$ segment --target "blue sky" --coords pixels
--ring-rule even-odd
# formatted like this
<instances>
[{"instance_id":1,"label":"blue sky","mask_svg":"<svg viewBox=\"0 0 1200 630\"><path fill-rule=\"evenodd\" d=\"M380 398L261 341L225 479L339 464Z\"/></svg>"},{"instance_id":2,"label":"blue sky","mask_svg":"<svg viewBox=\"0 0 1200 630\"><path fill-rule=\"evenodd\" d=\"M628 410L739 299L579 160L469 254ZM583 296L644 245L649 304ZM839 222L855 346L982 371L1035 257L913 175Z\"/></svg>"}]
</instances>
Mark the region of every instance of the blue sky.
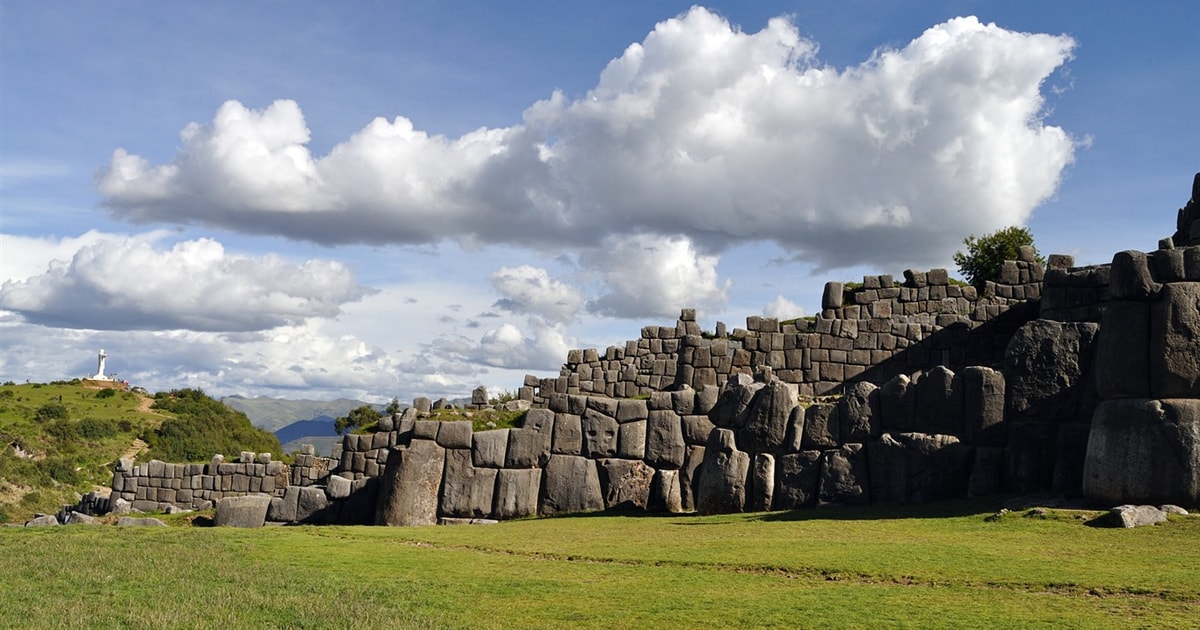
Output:
<instances>
[{"instance_id":1,"label":"blue sky","mask_svg":"<svg viewBox=\"0 0 1200 630\"><path fill-rule=\"evenodd\" d=\"M758 314L813 314L825 280L945 266L963 237L1016 223L1030 226L1043 253L1072 253L1080 264L1107 262L1117 250L1154 248L1188 195L1200 132L1194 31L1200 4L1180 2L828 2L680 3L438 2L0 3L0 379L43 381L84 375L105 347L110 371L153 390L196 385L212 393L322 398L462 395L478 384L513 390L525 373L553 375L568 348L621 344L647 324L670 323L680 307L698 307L704 328Z\"/></svg>"}]
</instances>

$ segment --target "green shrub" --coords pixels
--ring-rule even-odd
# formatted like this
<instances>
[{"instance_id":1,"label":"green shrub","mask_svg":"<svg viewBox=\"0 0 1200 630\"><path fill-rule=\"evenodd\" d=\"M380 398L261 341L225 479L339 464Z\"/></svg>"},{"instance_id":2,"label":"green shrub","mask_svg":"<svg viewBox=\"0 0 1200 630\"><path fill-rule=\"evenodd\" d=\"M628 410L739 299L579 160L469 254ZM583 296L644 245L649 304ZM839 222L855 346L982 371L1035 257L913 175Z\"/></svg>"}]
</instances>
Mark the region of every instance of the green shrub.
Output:
<instances>
[{"instance_id":1,"label":"green shrub","mask_svg":"<svg viewBox=\"0 0 1200 630\"><path fill-rule=\"evenodd\" d=\"M334 428L336 433L340 435L378 423L382 416L380 412L368 405L362 405L350 411L346 416L335 419Z\"/></svg>"},{"instance_id":2,"label":"green shrub","mask_svg":"<svg viewBox=\"0 0 1200 630\"><path fill-rule=\"evenodd\" d=\"M78 422L77 427L79 435L85 439L95 441L115 436L121 430L116 422L110 419L84 418Z\"/></svg>"},{"instance_id":3,"label":"green shrub","mask_svg":"<svg viewBox=\"0 0 1200 630\"><path fill-rule=\"evenodd\" d=\"M43 422L55 419L64 419L69 416L69 412L66 406L60 403L47 403L36 410L34 414L34 421Z\"/></svg>"},{"instance_id":4,"label":"green shrub","mask_svg":"<svg viewBox=\"0 0 1200 630\"><path fill-rule=\"evenodd\" d=\"M972 235L963 240L968 252L955 252L953 259L965 279L978 288L982 288L987 281L993 281L998 278L1004 261L1017 259L1020 246L1033 246L1033 236L1027 228L1012 226L978 238ZM1039 261L1044 261L1035 248L1035 258Z\"/></svg>"},{"instance_id":5,"label":"green shrub","mask_svg":"<svg viewBox=\"0 0 1200 630\"><path fill-rule=\"evenodd\" d=\"M183 389L155 395L154 408L170 412L178 417L164 420L161 426L145 438L159 459L171 461L204 461L216 454L235 456L242 451L269 452L277 458L282 456L282 449L274 434L254 427L244 413L235 410L209 397L201 389Z\"/></svg>"},{"instance_id":6,"label":"green shrub","mask_svg":"<svg viewBox=\"0 0 1200 630\"><path fill-rule=\"evenodd\" d=\"M112 388L104 388L96 393L95 398L100 399L110 398L114 396L116 392L116 390Z\"/></svg>"}]
</instances>

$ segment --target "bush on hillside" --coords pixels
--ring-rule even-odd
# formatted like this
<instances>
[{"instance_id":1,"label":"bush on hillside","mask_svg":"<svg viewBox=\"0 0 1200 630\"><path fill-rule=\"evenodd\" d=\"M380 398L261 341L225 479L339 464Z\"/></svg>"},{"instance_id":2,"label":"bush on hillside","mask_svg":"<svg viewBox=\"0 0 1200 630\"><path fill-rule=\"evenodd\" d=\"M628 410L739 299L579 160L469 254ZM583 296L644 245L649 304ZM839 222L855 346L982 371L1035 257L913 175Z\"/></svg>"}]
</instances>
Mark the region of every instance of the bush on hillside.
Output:
<instances>
[{"instance_id":1,"label":"bush on hillside","mask_svg":"<svg viewBox=\"0 0 1200 630\"><path fill-rule=\"evenodd\" d=\"M368 405L363 405L350 411L346 416L335 419L334 428L336 433L340 435L351 432L357 429L369 426L378 423L382 416L380 412Z\"/></svg>"},{"instance_id":2,"label":"bush on hillside","mask_svg":"<svg viewBox=\"0 0 1200 630\"><path fill-rule=\"evenodd\" d=\"M164 420L161 427L145 437L156 458L168 461L204 461L216 454L236 457L241 451L270 452L276 458L282 457L281 445L274 434L254 427L244 413L237 411L206 395L202 390L188 388L155 395L154 408L170 412L178 417Z\"/></svg>"}]
</instances>

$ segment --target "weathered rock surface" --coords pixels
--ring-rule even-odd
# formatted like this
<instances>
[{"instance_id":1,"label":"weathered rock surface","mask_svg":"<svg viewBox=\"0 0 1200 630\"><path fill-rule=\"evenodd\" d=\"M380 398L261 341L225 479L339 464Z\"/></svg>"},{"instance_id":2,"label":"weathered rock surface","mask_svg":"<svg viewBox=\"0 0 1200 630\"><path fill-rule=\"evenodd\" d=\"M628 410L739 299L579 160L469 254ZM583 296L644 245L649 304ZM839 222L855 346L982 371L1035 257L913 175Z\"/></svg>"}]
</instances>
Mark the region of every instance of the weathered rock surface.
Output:
<instances>
[{"instance_id":1,"label":"weathered rock surface","mask_svg":"<svg viewBox=\"0 0 1200 630\"><path fill-rule=\"evenodd\" d=\"M746 498L746 486L750 465L750 455L737 449L733 431L728 429L716 429L711 434L704 451L704 458L698 472L699 476L697 487L696 511L702 514L739 513L744 510Z\"/></svg>"},{"instance_id":2,"label":"weathered rock surface","mask_svg":"<svg viewBox=\"0 0 1200 630\"><path fill-rule=\"evenodd\" d=\"M682 429L682 422L680 416L671 411L651 411L646 422L646 442L644 458L647 464L657 469L677 469L682 466L686 447Z\"/></svg>"},{"instance_id":3,"label":"weathered rock surface","mask_svg":"<svg viewBox=\"0 0 1200 630\"><path fill-rule=\"evenodd\" d=\"M414 439L408 447L395 449L390 452L381 484L376 523L380 525L405 526L436 525L437 513L446 450L432 440Z\"/></svg>"},{"instance_id":4,"label":"weathered rock surface","mask_svg":"<svg viewBox=\"0 0 1200 630\"><path fill-rule=\"evenodd\" d=\"M1141 301L1113 301L1105 309L1096 342L1095 368L1097 391L1101 398L1148 398L1150 393L1150 303Z\"/></svg>"},{"instance_id":5,"label":"weathered rock surface","mask_svg":"<svg viewBox=\"0 0 1200 630\"><path fill-rule=\"evenodd\" d=\"M1100 325L1093 323L1065 323L1047 320L1035 320L1019 328L1008 347L1005 359L1007 366L1006 375L1009 421L1024 419L1043 422L1063 422L1086 421L1092 410L1082 406L1084 379L1089 378L1094 352L1094 341Z\"/></svg>"},{"instance_id":6,"label":"weathered rock surface","mask_svg":"<svg viewBox=\"0 0 1200 630\"><path fill-rule=\"evenodd\" d=\"M1152 503L1177 502L1189 505L1200 505L1200 399L1151 400L1145 399L1106 400L1098 406L1092 424L1083 471L1083 491L1086 498L1109 503Z\"/></svg>"},{"instance_id":7,"label":"weathered rock surface","mask_svg":"<svg viewBox=\"0 0 1200 630\"><path fill-rule=\"evenodd\" d=\"M818 495L818 505L864 505L869 503L869 482L866 451L860 443L851 443L823 453L820 473Z\"/></svg>"},{"instance_id":8,"label":"weathered rock surface","mask_svg":"<svg viewBox=\"0 0 1200 630\"><path fill-rule=\"evenodd\" d=\"M779 456L776 461L776 478L773 509L786 510L811 507L816 504L820 471L821 451L813 450L806 450Z\"/></svg>"},{"instance_id":9,"label":"weathered rock surface","mask_svg":"<svg viewBox=\"0 0 1200 630\"><path fill-rule=\"evenodd\" d=\"M249 528L256 528L264 525L271 499L269 495L249 495L222 498L217 502L214 521L216 526L223 526Z\"/></svg>"},{"instance_id":10,"label":"weathered rock surface","mask_svg":"<svg viewBox=\"0 0 1200 630\"><path fill-rule=\"evenodd\" d=\"M619 459L611 458L599 460L598 469L605 506L609 509L645 509L649 503L650 489L654 476L654 470L639 460Z\"/></svg>"},{"instance_id":11,"label":"weathered rock surface","mask_svg":"<svg viewBox=\"0 0 1200 630\"><path fill-rule=\"evenodd\" d=\"M742 449L751 452L770 452L780 449L786 435L788 422L792 410L797 403L790 387L781 381L775 380L760 387L742 414L743 418L736 420L735 424L740 427L737 433L737 442Z\"/></svg>"},{"instance_id":12,"label":"weathered rock surface","mask_svg":"<svg viewBox=\"0 0 1200 630\"><path fill-rule=\"evenodd\" d=\"M879 436L882 430L878 388L870 382L863 381L851 385L837 405L838 428L840 437L840 443L864 442Z\"/></svg>"},{"instance_id":13,"label":"weathered rock surface","mask_svg":"<svg viewBox=\"0 0 1200 630\"><path fill-rule=\"evenodd\" d=\"M837 446L840 434L839 411L837 405L828 403L814 403L805 410L804 425L801 440L802 449L818 449L833 448Z\"/></svg>"},{"instance_id":14,"label":"weathered rock surface","mask_svg":"<svg viewBox=\"0 0 1200 630\"><path fill-rule=\"evenodd\" d=\"M583 456L593 459L607 458L615 456L617 452L618 422L613 418L588 409L581 419L583 435Z\"/></svg>"},{"instance_id":15,"label":"weathered rock surface","mask_svg":"<svg viewBox=\"0 0 1200 630\"><path fill-rule=\"evenodd\" d=\"M472 435L472 462L476 467L497 468L503 467L506 457L510 429L493 429L493 430L477 432Z\"/></svg>"},{"instance_id":16,"label":"weathered rock surface","mask_svg":"<svg viewBox=\"0 0 1200 630\"><path fill-rule=\"evenodd\" d=\"M542 473L541 469L501 469L498 473L493 512L495 518L503 520L530 516L536 513L538 506L539 483Z\"/></svg>"},{"instance_id":17,"label":"weathered rock surface","mask_svg":"<svg viewBox=\"0 0 1200 630\"><path fill-rule=\"evenodd\" d=\"M544 470L538 512L543 515L595 511L604 509L604 502L596 462L583 457L559 454L550 457Z\"/></svg>"},{"instance_id":18,"label":"weathered rock surface","mask_svg":"<svg viewBox=\"0 0 1200 630\"><path fill-rule=\"evenodd\" d=\"M1200 282L1179 282L1163 285L1161 299L1151 304L1149 343L1151 398L1200 398Z\"/></svg>"},{"instance_id":19,"label":"weathered rock surface","mask_svg":"<svg viewBox=\"0 0 1200 630\"><path fill-rule=\"evenodd\" d=\"M756 453L753 459L750 474L750 485L749 494L746 506L747 511L753 511L757 512L770 510L773 504L775 488L775 457L769 453Z\"/></svg>"},{"instance_id":20,"label":"weathered rock surface","mask_svg":"<svg viewBox=\"0 0 1200 630\"><path fill-rule=\"evenodd\" d=\"M873 503L920 503L964 496L967 490L972 468L974 449L961 443L955 436L915 433L884 434L878 441L867 444L867 453L870 472L870 496Z\"/></svg>"}]
</instances>

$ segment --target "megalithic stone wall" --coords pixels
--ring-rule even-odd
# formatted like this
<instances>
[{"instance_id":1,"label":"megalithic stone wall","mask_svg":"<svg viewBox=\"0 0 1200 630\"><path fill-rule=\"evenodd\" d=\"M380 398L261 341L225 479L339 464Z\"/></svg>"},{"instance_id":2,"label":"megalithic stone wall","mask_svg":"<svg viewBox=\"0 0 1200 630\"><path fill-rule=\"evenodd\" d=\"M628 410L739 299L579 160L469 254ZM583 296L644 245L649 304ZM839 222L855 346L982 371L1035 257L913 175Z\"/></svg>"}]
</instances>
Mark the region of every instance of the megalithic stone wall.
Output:
<instances>
[{"instance_id":1,"label":"megalithic stone wall","mask_svg":"<svg viewBox=\"0 0 1200 630\"><path fill-rule=\"evenodd\" d=\"M842 282L826 283L822 312L813 318L781 322L775 318L747 317L746 327L729 330L719 321L714 333L702 333L692 309L684 309L674 326L644 326L641 338L608 348L571 350L557 378L527 377L521 394L536 404L546 405L552 394L634 397L685 385L697 389L723 386L733 376L770 368L778 379L798 385L800 396L837 394L842 386L862 380L881 383L895 374L945 365L956 369L973 364L1000 363L1008 338L1019 325L1037 316L1035 307L1001 321L1009 310L1041 296L1044 271L1030 247L1024 249L1020 260L1006 262L999 280L985 284L983 291L951 283L946 270L906 271L903 282L896 282L891 275L864 276L862 286L849 291ZM903 352L904 364L888 361Z\"/></svg>"},{"instance_id":2,"label":"megalithic stone wall","mask_svg":"<svg viewBox=\"0 0 1200 630\"><path fill-rule=\"evenodd\" d=\"M1115 254L1111 267L1113 300L1104 311L1097 350L1096 388L1101 401L1095 408L1083 472L1083 486L1086 497L1111 503L1163 503L1200 504L1200 174L1196 175L1191 201L1179 211L1176 235L1163 240L1155 252L1126 251Z\"/></svg>"}]
</instances>

